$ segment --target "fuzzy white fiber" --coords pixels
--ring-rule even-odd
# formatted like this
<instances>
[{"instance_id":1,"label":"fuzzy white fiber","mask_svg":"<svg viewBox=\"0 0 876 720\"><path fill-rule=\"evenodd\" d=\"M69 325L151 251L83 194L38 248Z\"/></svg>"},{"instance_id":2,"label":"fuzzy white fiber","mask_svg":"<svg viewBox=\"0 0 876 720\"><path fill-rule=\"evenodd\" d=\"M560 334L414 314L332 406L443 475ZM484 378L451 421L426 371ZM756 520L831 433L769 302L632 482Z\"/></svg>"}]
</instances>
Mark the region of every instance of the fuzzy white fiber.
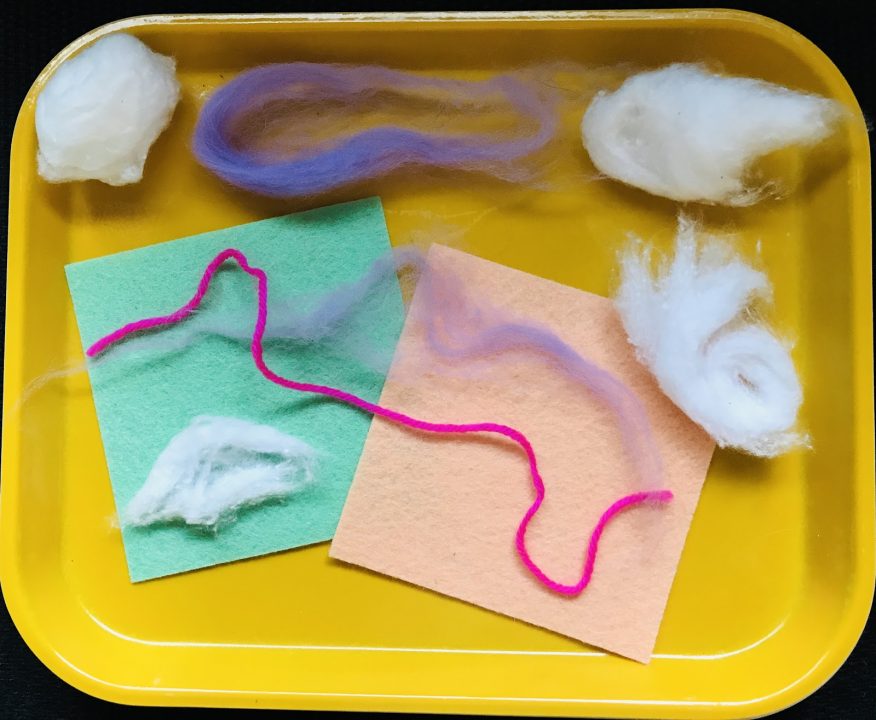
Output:
<instances>
[{"instance_id":1,"label":"fuzzy white fiber","mask_svg":"<svg viewBox=\"0 0 876 720\"><path fill-rule=\"evenodd\" d=\"M594 164L603 174L656 195L678 200L742 206L753 204L772 188L769 184L752 184L749 171L754 160L787 146L816 144L830 134L841 114L840 106L831 100L751 78L715 75L697 65L675 64L657 70L639 73L627 79L616 92L598 94L588 107L581 124L583 142Z\"/></svg>"},{"instance_id":2,"label":"fuzzy white fiber","mask_svg":"<svg viewBox=\"0 0 876 720\"><path fill-rule=\"evenodd\" d=\"M272 427L230 417L200 416L174 437L159 456L145 482L124 510L123 524L131 526L143 526L161 522L181 521L189 525L216 528L220 523L233 520L235 511L270 500L287 496L312 482L317 451L302 441Z\"/></svg>"},{"instance_id":3,"label":"fuzzy white fiber","mask_svg":"<svg viewBox=\"0 0 876 720\"><path fill-rule=\"evenodd\" d=\"M722 447L736 448L758 456L772 457L807 442L794 428L803 394L787 347L767 329L753 320L752 301L769 297L771 290L767 277L738 258L727 242L717 237L699 237L695 224L682 217L679 221L674 258L668 260L652 275L651 250L638 242L621 256L621 282L615 302L631 343L635 346L640 360L650 368L665 393L694 421L704 428Z\"/></svg>"},{"instance_id":4,"label":"fuzzy white fiber","mask_svg":"<svg viewBox=\"0 0 876 720\"><path fill-rule=\"evenodd\" d=\"M180 95L180 87L175 75L174 59L153 52L139 40L127 34L114 34L102 38L74 57L62 63L49 79L37 98L36 109L36 129L39 143L38 169L41 176L51 182L96 179L112 185L123 185L138 182L142 177L145 160L151 146L169 122Z\"/></svg>"}]
</instances>

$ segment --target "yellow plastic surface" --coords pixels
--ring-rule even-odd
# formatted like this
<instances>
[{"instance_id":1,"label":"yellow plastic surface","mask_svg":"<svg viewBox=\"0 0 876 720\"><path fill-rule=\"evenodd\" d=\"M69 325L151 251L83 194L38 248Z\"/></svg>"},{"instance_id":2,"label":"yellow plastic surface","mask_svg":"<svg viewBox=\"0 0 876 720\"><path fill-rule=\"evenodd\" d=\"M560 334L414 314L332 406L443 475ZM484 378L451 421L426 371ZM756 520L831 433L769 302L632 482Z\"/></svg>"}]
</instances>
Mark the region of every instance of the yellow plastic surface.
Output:
<instances>
[{"instance_id":1,"label":"yellow plastic surface","mask_svg":"<svg viewBox=\"0 0 876 720\"><path fill-rule=\"evenodd\" d=\"M791 704L817 689L842 664L858 638L871 605L874 578L874 449L869 158L866 134L855 99L840 73L817 48L785 25L731 10L500 15L161 17L127 20L97 30L65 49L41 75L23 104L12 146L2 473L0 569L8 609L29 646L60 677L91 694L124 703L587 716L725 718L763 715ZM194 163L187 146L204 92L249 65L294 59L375 63L471 76L532 62L571 58L595 67L707 60L734 74L751 75L836 98L848 107L851 117L827 148L781 165L801 182L789 197L740 210L696 209L711 228L733 227L751 256L760 240L763 263L775 285L775 324L792 338L807 397L803 417L815 449L768 462L718 451L690 533L651 665L641 665L405 584L330 562L324 545L141 584L129 584L89 385L83 373L50 383L17 408L23 387L36 376L83 358L62 268L67 263L299 209L303 204L262 200L226 188ZM609 182L595 181L547 195L456 178L439 182L385 181L362 191L383 196L392 236L402 242L418 229L488 258L594 292L610 293L616 248L627 230L666 243L671 238L676 205ZM143 183L122 189L93 183L50 186L37 178L33 102L56 64L99 36L124 28L160 52L176 56L185 95L172 124L151 151ZM580 157L577 114L566 117L564 148Z\"/></svg>"}]
</instances>

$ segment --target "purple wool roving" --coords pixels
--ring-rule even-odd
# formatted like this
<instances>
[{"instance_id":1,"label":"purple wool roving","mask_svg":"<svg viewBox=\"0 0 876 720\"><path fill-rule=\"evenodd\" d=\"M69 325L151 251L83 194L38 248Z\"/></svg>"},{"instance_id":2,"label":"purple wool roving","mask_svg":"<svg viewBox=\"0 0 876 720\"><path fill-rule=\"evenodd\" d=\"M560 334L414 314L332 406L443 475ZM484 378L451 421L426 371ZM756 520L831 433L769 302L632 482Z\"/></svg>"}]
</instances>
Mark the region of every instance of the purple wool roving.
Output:
<instances>
[{"instance_id":1,"label":"purple wool roving","mask_svg":"<svg viewBox=\"0 0 876 720\"><path fill-rule=\"evenodd\" d=\"M509 182L523 182L532 176L532 169L519 161L544 147L555 134L557 122L549 87L506 74L475 81L433 78L381 67L298 62L261 66L245 72L212 93L199 115L192 148L200 163L232 185L270 197L298 197L314 195L390 173L402 167L427 167L483 173ZM458 120L462 128L469 127L481 115L494 118L499 110L515 121L514 129L491 132L442 129ZM407 109L421 113L434 105L425 128L403 127Z\"/></svg>"}]
</instances>

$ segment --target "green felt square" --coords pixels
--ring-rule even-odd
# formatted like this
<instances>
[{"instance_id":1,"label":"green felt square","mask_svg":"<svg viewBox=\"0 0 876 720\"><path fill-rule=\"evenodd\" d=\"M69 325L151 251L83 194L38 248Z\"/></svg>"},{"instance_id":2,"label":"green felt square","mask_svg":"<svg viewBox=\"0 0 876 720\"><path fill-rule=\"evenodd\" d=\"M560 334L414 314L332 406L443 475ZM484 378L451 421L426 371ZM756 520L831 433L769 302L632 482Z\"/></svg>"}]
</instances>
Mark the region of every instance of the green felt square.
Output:
<instances>
[{"instance_id":1,"label":"green felt square","mask_svg":"<svg viewBox=\"0 0 876 720\"><path fill-rule=\"evenodd\" d=\"M159 353L155 347L114 352L88 369L117 509L122 510L144 482L156 458L172 438L198 415L223 415L264 423L303 439L323 453L314 484L282 501L242 510L235 521L211 532L171 524L142 528L123 527L122 533L130 576L134 582L328 540L332 538L372 419L366 414L337 402L280 388L265 380L253 365L248 343L206 334L190 345ZM250 263L266 270L269 280L269 312L273 300L299 293L319 293L356 278L390 247L380 200L373 198L230 228L67 266L67 276L84 348L117 327L139 318L170 313L190 299L207 264L220 251L231 246L247 254ZM385 375L355 362L327 354L325 346L295 346L266 344L268 366L285 376L344 388L375 402L379 398ZM393 349L403 328L404 312L398 284L392 283L360 308L348 332L360 334L364 346ZM229 263L216 274L202 312L256 318L254 280ZM178 327L159 331L170 347ZM345 340L355 347L356 336Z\"/></svg>"}]
</instances>

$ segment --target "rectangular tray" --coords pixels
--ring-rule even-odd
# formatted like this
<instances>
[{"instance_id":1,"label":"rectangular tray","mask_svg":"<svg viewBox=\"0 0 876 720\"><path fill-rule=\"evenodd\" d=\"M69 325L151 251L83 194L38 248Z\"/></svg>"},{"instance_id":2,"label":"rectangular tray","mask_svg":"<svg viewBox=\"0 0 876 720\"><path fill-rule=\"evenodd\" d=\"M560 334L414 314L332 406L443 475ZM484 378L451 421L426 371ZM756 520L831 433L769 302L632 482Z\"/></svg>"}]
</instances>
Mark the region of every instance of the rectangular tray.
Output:
<instances>
[{"instance_id":1,"label":"rectangular tray","mask_svg":"<svg viewBox=\"0 0 876 720\"><path fill-rule=\"evenodd\" d=\"M860 119L855 99L838 70L815 46L782 24L733 10L520 14L147 17L121 21L94 31L66 48L40 75L21 109L12 145L0 533L0 572L10 613L29 646L60 678L93 695L123 703L183 705L636 717L730 718L767 714L801 699L819 687L844 661L862 630L870 606L874 581L873 392L869 157L864 122L849 122L835 139L837 162L814 171L791 197L742 210L698 209L709 225L733 227L748 250L761 241L763 263L776 287L774 322L796 340L795 358L807 393L803 419L815 449L769 462L718 451L690 533L651 665L640 665L453 600L328 560L326 544L142 584L129 583L88 381L82 373L52 381L19 407L22 390L34 377L83 358L62 268L67 263L300 209L302 204L263 200L228 189L194 163L188 147L199 104L208 90L250 65L291 60L362 62L471 76L537 62L570 59L595 67L707 60L734 74L751 75L839 99ZM443 241L497 261L597 293L610 293L617 243L623 232L671 234L676 206L605 181L531 198L526 190L472 186L461 180L414 187L389 179L367 189L384 198L391 237L404 240L419 228L444 223ZM152 150L143 183L119 189L92 183L50 186L35 175L34 99L54 67L94 38L119 30L134 32L158 52L176 56L185 95L171 125ZM577 137L578 114L565 118L568 153L582 152Z\"/></svg>"}]
</instances>

